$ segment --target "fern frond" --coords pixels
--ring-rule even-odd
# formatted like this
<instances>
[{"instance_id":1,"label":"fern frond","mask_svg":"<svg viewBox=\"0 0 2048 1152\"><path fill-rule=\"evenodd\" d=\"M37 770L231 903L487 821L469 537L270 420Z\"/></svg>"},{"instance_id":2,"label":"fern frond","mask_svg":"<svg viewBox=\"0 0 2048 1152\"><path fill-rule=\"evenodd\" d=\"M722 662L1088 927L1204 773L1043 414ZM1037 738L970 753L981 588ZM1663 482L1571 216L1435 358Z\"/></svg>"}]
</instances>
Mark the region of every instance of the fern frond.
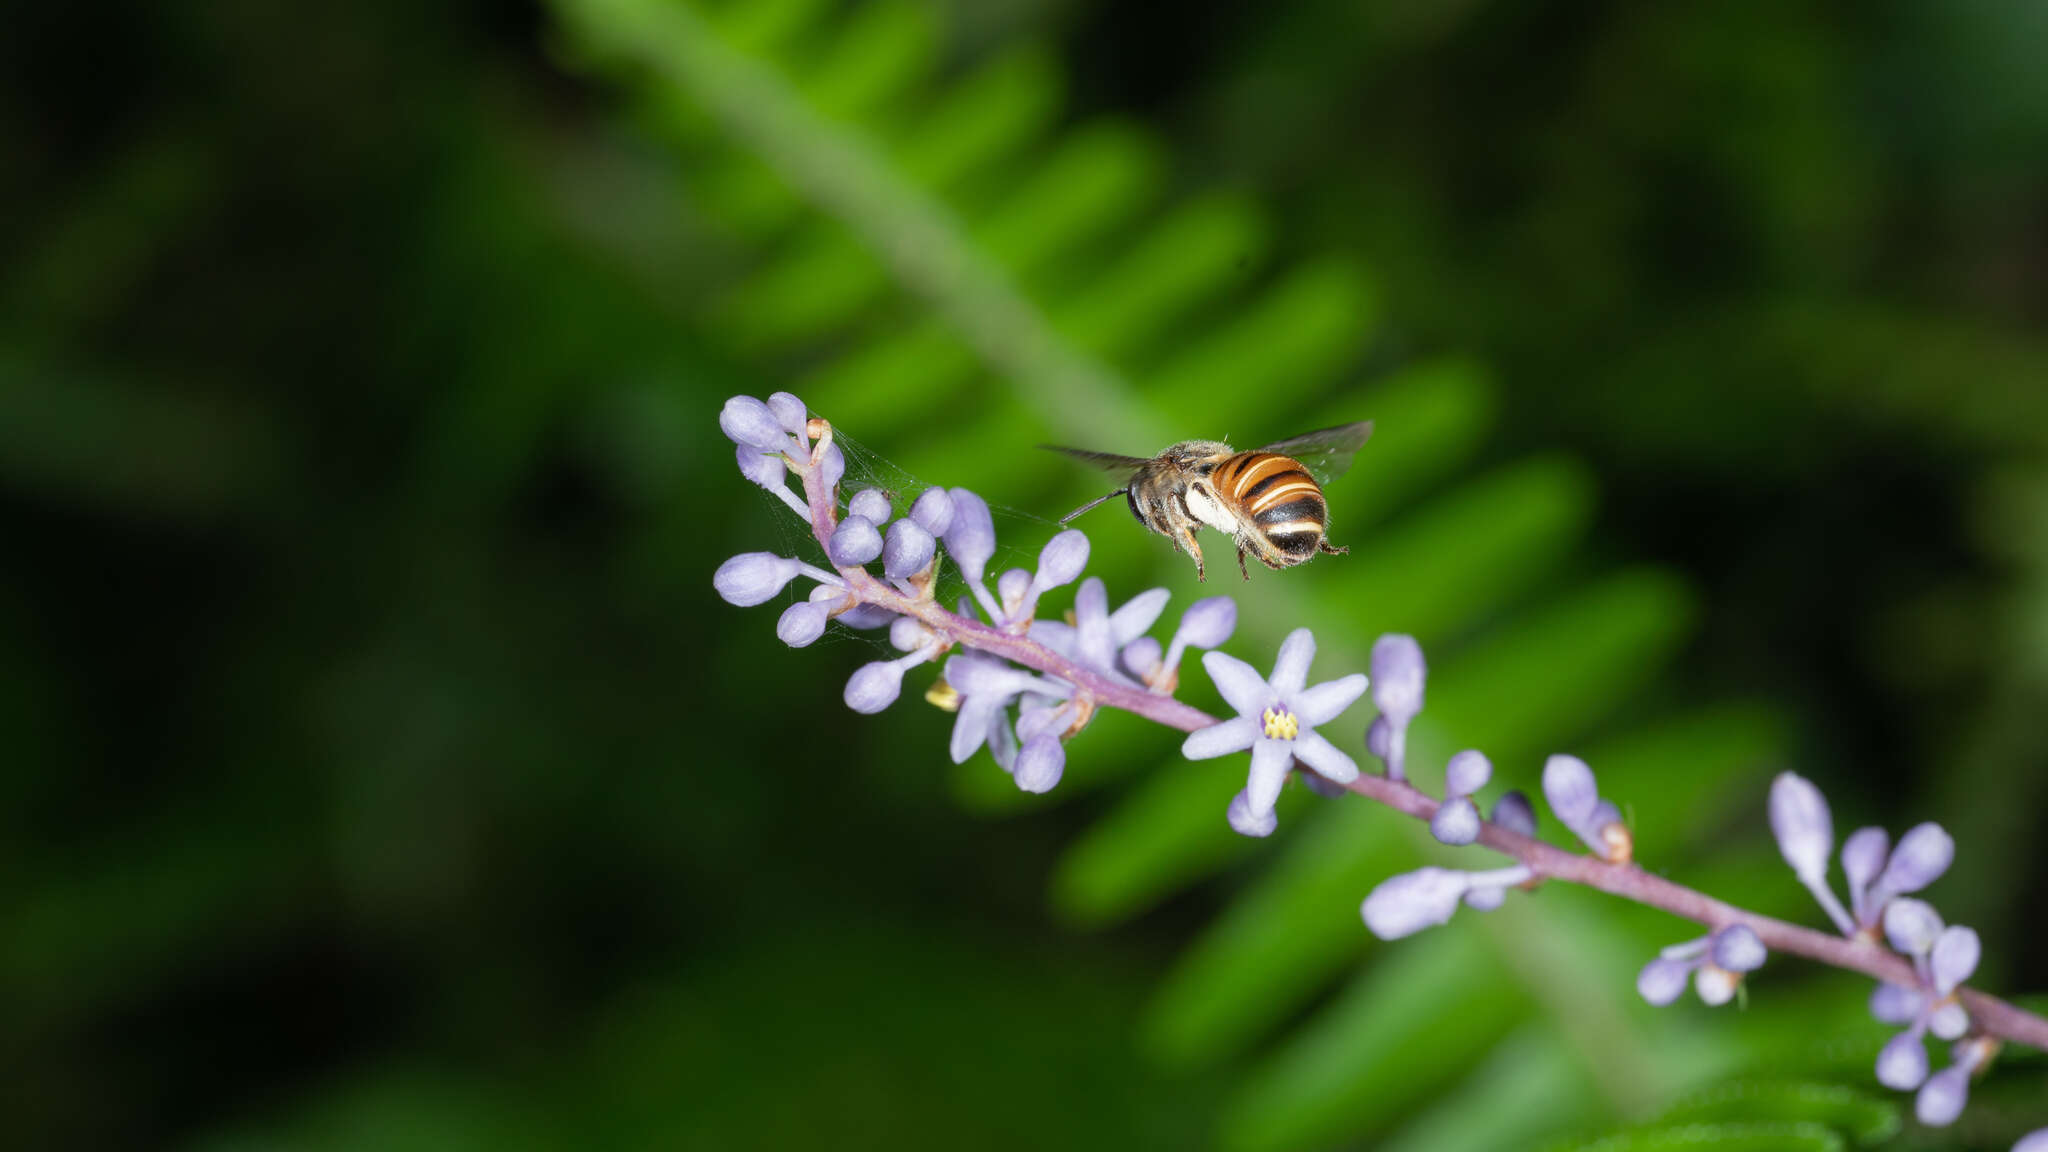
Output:
<instances>
[{"instance_id":1,"label":"fern frond","mask_svg":"<svg viewBox=\"0 0 2048 1152\"><path fill-rule=\"evenodd\" d=\"M1275 229L1255 203L1232 193L1171 194L1171 157L1144 130L1113 122L1052 129L1061 84L1045 52L1029 46L950 70L931 17L909 0L838 11L795 0L745 0L708 12L668 0L555 0L587 56L630 80L652 105L687 107L726 135L731 154L691 136L711 174L698 190L757 257L720 303L734 345L786 366L809 405L872 444L906 443L915 472L968 479L1001 473L1009 499L1059 501L1076 480L1058 459L1011 448L1045 438L1138 452L1193 432L1253 439L1371 414L1385 430L1340 493L1340 542L1357 545L1340 571L1327 564L1260 585L1245 636L1266 644L1299 620L1345 621L1320 633L1330 666L1364 667L1367 636L1405 630L1447 658L1432 680L1429 724L1415 735L1418 762L1440 764L1456 739L1518 766L1609 726L1673 658L1696 615L1689 593L1670 575L1643 570L1587 579L1577 557L1596 499L1585 471L1568 460L1532 459L1462 479L1491 423L1492 391L1482 372L1457 359L1404 365L1365 388L1351 388L1378 322L1372 278L1339 259L1265 268ZM1658 1059L1610 1033L1627 1030L1607 1015L1564 1010L1575 993L1542 986L1494 932L1448 933L1373 965L1356 905L1375 880L1419 860L1426 848L1413 829L1394 834L1363 805L1331 804L1291 815L1278 858L1168 974L1146 1020L1148 1047L1182 1065L1243 1056L1352 968L1351 989L1278 1047L1225 1105L1234 1147L1293 1147L1388 1123L1451 1090L1539 1014L1588 1068L1630 1051L1650 1070ZM1109 723L1091 731L1059 794L1070 798L1154 763L1066 853L1052 883L1056 907L1082 923L1113 923L1265 849L1224 827L1229 767L1170 758L1150 733ZM1695 802L1710 811L1779 755L1783 735L1766 710L1747 707L1659 714L1612 744L1617 771L1651 776L1692 771ZM1039 803L975 760L955 776L961 795L990 810ZM1096 566L1163 562L1135 532L1098 534ZM1685 1078L1666 1069L1596 1105L1632 1113ZM1538 1116L1504 1143L1520 1143L1588 1116ZM1436 993L1456 972L1467 995L1449 1012ZM912 435L943 411L945 435ZM1625 996L1626 978L1585 995Z\"/></svg>"}]
</instances>

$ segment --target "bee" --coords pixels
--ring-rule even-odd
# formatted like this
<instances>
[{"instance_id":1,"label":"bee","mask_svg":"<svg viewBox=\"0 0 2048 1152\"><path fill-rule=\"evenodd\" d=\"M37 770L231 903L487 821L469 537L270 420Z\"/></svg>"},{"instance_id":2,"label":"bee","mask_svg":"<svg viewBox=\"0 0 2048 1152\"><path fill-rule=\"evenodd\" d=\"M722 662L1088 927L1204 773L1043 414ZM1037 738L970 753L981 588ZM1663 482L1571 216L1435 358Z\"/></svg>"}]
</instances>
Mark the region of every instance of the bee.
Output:
<instances>
[{"instance_id":1,"label":"bee","mask_svg":"<svg viewBox=\"0 0 2048 1152\"><path fill-rule=\"evenodd\" d=\"M1248 581L1247 555L1276 570L1307 562L1319 553L1344 554L1349 549L1332 545L1327 539L1328 507L1321 485L1340 476L1372 432L1372 421L1361 421L1292 437L1252 451L1238 452L1222 441L1193 440L1176 443L1150 460L1052 445L1041 446L1129 477L1124 485L1061 519L1063 525L1118 495L1125 495L1135 518L1148 529L1167 538L1193 558L1199 580L1205 580L1204 559L1195 531L1203 524L1234 537L1241 574Z\"/></svg>"}]
</instances>

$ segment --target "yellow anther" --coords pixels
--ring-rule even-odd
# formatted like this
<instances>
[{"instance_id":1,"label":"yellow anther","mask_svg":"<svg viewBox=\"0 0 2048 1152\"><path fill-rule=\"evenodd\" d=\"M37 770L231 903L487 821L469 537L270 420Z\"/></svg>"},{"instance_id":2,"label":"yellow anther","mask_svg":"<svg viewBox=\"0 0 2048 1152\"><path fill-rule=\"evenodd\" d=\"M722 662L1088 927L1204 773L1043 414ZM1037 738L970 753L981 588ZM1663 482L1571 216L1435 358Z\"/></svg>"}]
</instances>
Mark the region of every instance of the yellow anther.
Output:
<instances>
[{"instance_id":1,"label":"yellow anther","mask_svg":"<svg viewBox=\"0 0 2048 1152\"><path fill-rule=\"evenodd\" d=\"M1298 737L1299 730L1299 720L1293 713L1280 708L1267 708L1262 715L1264 735L1270 738L1292 740Z\"/></svg>"}]
</instances>

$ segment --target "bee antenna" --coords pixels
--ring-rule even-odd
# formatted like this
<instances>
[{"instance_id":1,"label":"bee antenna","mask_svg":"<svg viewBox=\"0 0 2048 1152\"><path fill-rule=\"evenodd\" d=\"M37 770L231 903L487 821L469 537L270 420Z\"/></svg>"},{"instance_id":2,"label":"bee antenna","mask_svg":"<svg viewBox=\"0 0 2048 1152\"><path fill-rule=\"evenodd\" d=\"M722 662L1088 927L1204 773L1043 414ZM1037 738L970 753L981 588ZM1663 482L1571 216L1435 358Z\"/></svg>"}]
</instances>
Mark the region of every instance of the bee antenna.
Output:
<instances>
[{"instance_id":1,"label":"bee antenna","mask_svg":"<svg viewBox=\"0 0 2048 1152\"><path fill-rule=\"evenodd\" d=\"M1125 494L1130 490L1126 487L1115 490L1086 504L1059 520L1058 523L1063 526L1085 513L1105 502L1118 496Z\"/></svg>"}]
</instances>

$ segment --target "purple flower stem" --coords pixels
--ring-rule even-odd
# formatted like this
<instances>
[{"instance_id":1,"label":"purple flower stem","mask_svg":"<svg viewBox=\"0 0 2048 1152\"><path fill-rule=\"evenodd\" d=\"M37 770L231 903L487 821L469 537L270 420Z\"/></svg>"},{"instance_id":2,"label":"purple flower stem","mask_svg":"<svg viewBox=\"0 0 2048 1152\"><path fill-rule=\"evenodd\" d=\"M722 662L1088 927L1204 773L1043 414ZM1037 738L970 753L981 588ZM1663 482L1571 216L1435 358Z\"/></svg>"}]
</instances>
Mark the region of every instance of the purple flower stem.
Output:
<instances>
[{"instance_id":1,"label":"purple flower stem","mask_svg":"<svg viewBox=\"0 0 2048 1152\"><path fill-rule=\"evenodd\" d=\"M1540 878L1582 884L1717 929L1736 923L1747 925L1767 947L1903 986L1920 983L1910 962L1864 937L1847 938L1748 912L1643 870L1635 862L1611 863L1589 854L1568 851L1482 820L1478 842L1517 860ZM1080 695L1187 733L1211 726L1217 719L1166 694L1117 682L1028 639L945 610L932 599L907 595L856 565L836 569L853 596L889 611L917 618L943 640L984 651L1072 683ZM1963 987L1956 992L1979 1032L2048 1051L2048 1021L1989 994ZM1405 782L1366 773L1344 787L1427 823L1441 802ZM800 466L815 536L826 553L837 522L836 493L826 488L820 468ZM815 462L832 440L829 424L813 420Z\"/></svg>"}]
</instances>

